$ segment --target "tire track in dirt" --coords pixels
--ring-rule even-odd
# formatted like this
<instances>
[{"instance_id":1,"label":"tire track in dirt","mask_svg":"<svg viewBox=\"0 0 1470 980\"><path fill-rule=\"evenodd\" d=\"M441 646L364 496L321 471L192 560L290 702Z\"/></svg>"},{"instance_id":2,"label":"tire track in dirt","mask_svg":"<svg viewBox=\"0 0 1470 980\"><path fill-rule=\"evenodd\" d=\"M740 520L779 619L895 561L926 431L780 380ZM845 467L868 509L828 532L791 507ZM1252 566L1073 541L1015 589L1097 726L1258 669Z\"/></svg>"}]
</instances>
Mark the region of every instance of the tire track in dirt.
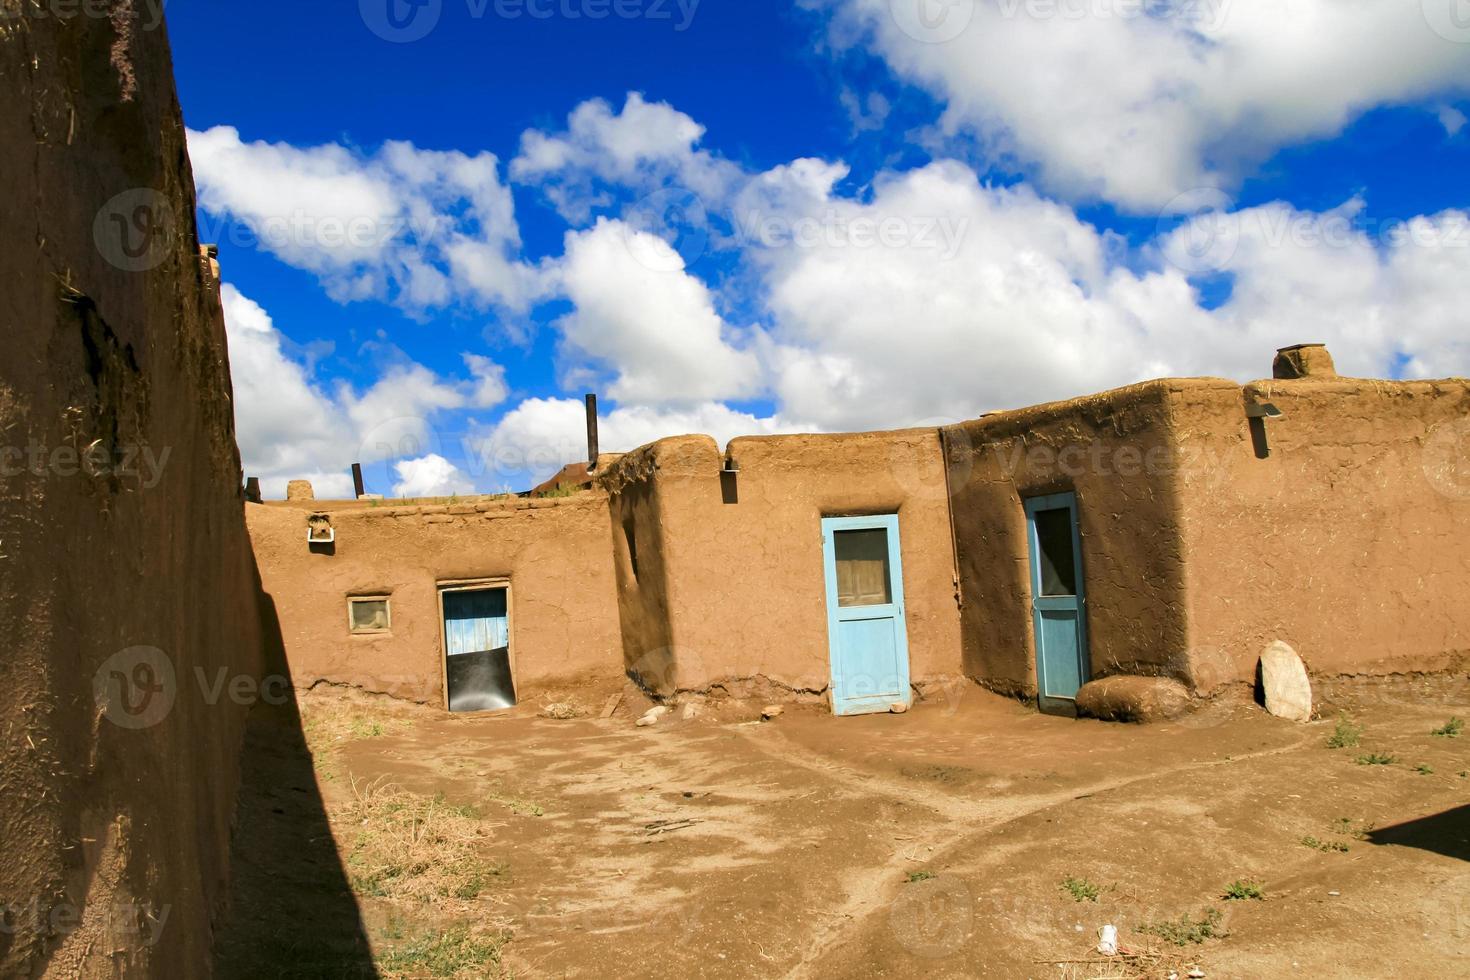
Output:
<instances>
[{"instance_id":1,"label":"tire track in dirt","mask_svg":"<svg viewBox=\"0 0 1470 980\"><path fill-rule=\"evenodd\" d=\"M868 772L822 758L777 731L763 726L759 733L740 731L741 736L754 748L782 761L827 777L861 793L873 793L910 804L921 803L942 817L941 829L956 822L968 828L938 839L932 846L936 861L1014 822L1084 798L1102 795L1143 783L1296 752L1316 741L1316 733L1304 735L1287 745L1218 759L1197 761L1133 776L1105 780L1056 792L992 801L962 798L942 790L930 790L931 799L917 800L913 785L896 778ZM827 913L835 923L821 928L798 964L785 974L787 980L795 980L824 975L817 965L850 935L862 929L873 916L890 907L902 883L900 872L910 859L899 852L878 868L864 875L839 908Z\"/></svg>"}]
</instances>

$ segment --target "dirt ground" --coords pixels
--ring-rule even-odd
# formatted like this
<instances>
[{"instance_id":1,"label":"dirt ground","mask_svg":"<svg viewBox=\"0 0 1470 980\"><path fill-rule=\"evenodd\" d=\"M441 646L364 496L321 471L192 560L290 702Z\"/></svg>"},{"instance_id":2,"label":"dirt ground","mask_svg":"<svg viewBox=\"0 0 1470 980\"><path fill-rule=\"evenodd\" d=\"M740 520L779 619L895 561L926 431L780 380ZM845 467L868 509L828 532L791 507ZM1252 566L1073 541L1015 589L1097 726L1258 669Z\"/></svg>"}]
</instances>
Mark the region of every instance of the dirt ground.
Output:
<instances>
[{"instance_id":1,"label":"dirt ground","mask_svg":"<svg viewBox=\"0 0 1470 980\"><path fill-rule=\"evenodd\" d=\"M1181 723L1138 727L1049 717L971 687L919 705L907 714L838 719L809 706L761 723L758 703L722 704L686 721L678 709L651 728L636 728L634 699L603 721L601 691L547 718L545 702L473 718L362 696L314 692L303 697L304 745L287 718L257 723L236 843L234 908L216 943L222 976L819 977L1184 977L1195 967L1210 977L1442 977L1470 975L1470 733L1432 735L1453 717L1470 718L1470 684L1462 677L1339 685L1310 725L1275 720L1247 700L1222 701ZM1093 952L1102 925L1116 925L1126 956L1106 959Z\"/></svg>"}]
</instances>

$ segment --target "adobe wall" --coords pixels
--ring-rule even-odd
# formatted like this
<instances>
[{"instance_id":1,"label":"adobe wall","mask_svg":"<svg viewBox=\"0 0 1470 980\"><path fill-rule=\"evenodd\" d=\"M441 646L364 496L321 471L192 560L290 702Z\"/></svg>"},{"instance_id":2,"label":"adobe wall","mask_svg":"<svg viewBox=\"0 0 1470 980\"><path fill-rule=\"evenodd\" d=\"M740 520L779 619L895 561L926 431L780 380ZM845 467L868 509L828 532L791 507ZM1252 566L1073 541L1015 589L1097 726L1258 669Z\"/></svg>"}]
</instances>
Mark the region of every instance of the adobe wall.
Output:
<instances>
[{"instance_id":1,"label":"adobe wall","mask_svg":"<svg viewBox=\"0 0 1470 980\"><path fill-rule=\"evenodd\" d=\"M733 478L720 476L726 458L709 436L688 436L662 440L621 458L603 478L610 490L627 668L658 693L705 690L716 685L738 690L752 680L808 696L826 692L831 682L821 524L822 517L898 513L912 681L919 684L959 675L959 632L944 474L936 429L876 433L738 438L728 444L727 453L740 470ZM635 575L628 545L630 533L638 555Z\"/></svg>"},{"instance_id":2,"label":"adobe wall","mask_svg":"<svg viewBox=\"0 0 1470 980\"><path fill-rule=\"evenodd\" d=\"M1243 402L1275 404L1283 417L1261 423L1270 455L1260 458L1238 395L1201 390L1192 392L1175 406L1180 444L1200 449L1181 483L1184 543L1189 555L1188 614L1196 682L1203 693L1251 678L1261 650L1273 639L1286 640L1303 657L1314 677L1441 670L1470 665L1470 420L1470 382L1459 380L1408 383L1353 379L1261 381L1244 387Z\"/></svg>"},{"instance_id":3,"label":"adobe wall","mask_svg":"<svg viewBox=\"0 0 1470 980\"><path fill-rule=\"evenodd\" d=\"M211 915L222 903L246 705L226 696L211 704L197 680L258 675L261 644L251 553L244 526L224 332L212 269L201 260L193 222L194 196L166 37L142 4L118 3L111 18L32 16L36 6L0 1L0 187L0 249L6 273L0 308L0 615L6 634L0 672L0 902L10 913L0 934L0 976L205 976L209 971Z\"/></svg>"},{"instance_id":4,"label":"adobe wall","mask_svg":"<svg viewBox=\"0 0 1470 980\"><path fill-rule=\"evenodd\" d=\"M293 679L299 688L327 681L437 705L443 703L443 649L437 584L452 581L507 578L511 584L511 648L518 693L523 700L538 687L592 676L620 677L618 614L609 538L607 496L597 490L570 497L455 504L365 507L317 500L316 508L330 513L337 538L331 549L307 546L307 510L297 506L249 505L247 516L266 591L275 603ZM348 595L389 595L392 621L391 634L352 635L347 626Z\"/></svg>"},{"instance_id":5,"label":"adobe wall","mask_svg":"<svg viewBox=\"0 0 1470 980\"><path fill-rule=\"evenodd\" d=\"M1149 382L1082 398L997 414L944 429L963 602L961 615L965 674L999 691L1033 698L1037 692L1025 498L1071 491L1077 493L1092 676L1126 673L1188 677L1184 561L1176 474L1190 462L1179 453L1172 430L1171 405L1200 391L1239 400L1239 388L1231 382L1204 379Z\"/></svg>"}]
</instances>

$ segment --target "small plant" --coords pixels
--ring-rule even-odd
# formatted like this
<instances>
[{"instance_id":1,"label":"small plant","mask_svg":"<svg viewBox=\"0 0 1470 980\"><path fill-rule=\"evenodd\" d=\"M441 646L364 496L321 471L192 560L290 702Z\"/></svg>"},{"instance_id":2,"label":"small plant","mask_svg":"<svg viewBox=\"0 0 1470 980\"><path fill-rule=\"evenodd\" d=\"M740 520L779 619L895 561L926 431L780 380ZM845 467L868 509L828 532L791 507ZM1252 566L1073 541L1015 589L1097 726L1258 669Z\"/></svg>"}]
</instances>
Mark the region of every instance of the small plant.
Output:
<instances>
[{"instance_id":1,"label":"small plant","mask_svg":"<svg viewBox=\"0 0 1470 980\"><path fill-rule=\"evenodd\" d=\"M1228 885L1223 896L1224 900L1264 900L1264 893L1262 887L1256 882L1244 880L1236 880Z\"/></svg>"},{"instance_id":2,"label":"small plant","mask_svg":"<svg viewBox=\"0 0 1470 980\"><path fill-rule=\"evenodd\" d=\"M1464 721L1457 717L1452 717L1446 724L1432 731L1431 735L1438 737L1454 738L1458 738L1461 734L1464 728Z\"/></svg>"},{"instance_id":3,"label":"small plant","mask_svg":"<svg viewBox=\"0 0 1470 980\"><path fill-rule=\"evenodd\" d=\"M1217 909L1212 907L1204 910L1200 919L1196 920L1184 913L1176 920L1168 920L1147 924L1139 927L1140 932L1155 935L1164 940L1178 946L1195 945L1201 944L1208 939L1221 937L1224 933L1220 930L1221 912Z\"/></svg>"},{"instance_id":4,"label":"small plant","mask_svg":"<svg viewBox=\"0 0 1470 980\"><path fill-rule=\"evenodd\" d=\"M380 737L385 734L384 726L378 722L370 722L365 719L354 719L351 725L351 734L357 738L371 738Z\"/></svg>"},{"instance_id":5,"label":"small plant","mask_svg":"<svg viewBox=\"0 0 1470 980\"><path fill-rule=\"evenodd\" d=\"M1358 746L1362 732L1362 726L1355 724L1347 715L1343 715L1338 718L1332 735L1328 739L1326 744L1329 749L1335 749Z\"/></svg>"},{"instance_id":6,"label":"small plant","mask_svg":"<svg viewBox=\"0 0 1470 980\"><path fill-rule=\"evenodd\" d=\"M1300 843L1305 846L1323 852L1347 853L1350 848L1347 844L1337 841L1324 841L1314 836L1309 835L1301 838Z\"/></svg>"},{"instance_id":7,"label":"small plant","mask_svg":"<svg viewBox=\"0 0 1470 980\"><path fill-rule=\"evenodd\" d=\"M907 878L907 883L914 883L935 878L938 875L933 870L922 869L909 872Z\"/></svg>"},{"instance_id":8,"label":"small plant","mask_svg":"<svg viewBox=\"0 0 1470 980\"><path fill-rule=\"evenodd\" d=\"M1372 829L1372 825L1364 821L1361 827L1355 826L1359 821L1346 817L1340 817L1334 822L1333 832L1359 840L1367 840L1368 832Z\"/></svg>"},{"instance_id":9,"label":"small plant","mask_svg":"<svg viewBox=\"0 0 1470 980\"><path fill-rule=\"evenodd\" d=\"M1060 882L1060 887L1070 895L1075 902L1091 901L1096 902L1101 890L1098 885L1086 879L1069 876Z\"/></svg>"},{"instance_id":10,"label":"small plant","mask_svg":"<svg viewBox=\"0 0 1470 980\"><path fill-rule=\"evenodd\" d=\"M1430 775L1434 773L1433 769L1430 765L1421 763L1414 768L1416 772L1422 775Z\"/></svg>"},{"instance_id":11,"label":"small plant","mask_svg":"<svg viewBox=\"0 0 1470 980\"><path fill-rule=\"evenodd\" d=\"M485 976L498 973L501 965L501 950L510 938L503 934L472 933L467 926L458 925L441 932L421 935L389 951L379 964L392 974L420 977L452 977L468 975Z\"/></svg>"},{"instance_id":12,"label":"small plant","mask_svg":"<svg viewBox=\"0 0 1470 980\"><path fill-rule=\"evenodd\" d=\"M1391 755L1376 753L1369 753L1367 754L1358 756L1354 761L1360 765L1390 765L1397 761L1396 757Z\"/></svg>"}]
</instances>

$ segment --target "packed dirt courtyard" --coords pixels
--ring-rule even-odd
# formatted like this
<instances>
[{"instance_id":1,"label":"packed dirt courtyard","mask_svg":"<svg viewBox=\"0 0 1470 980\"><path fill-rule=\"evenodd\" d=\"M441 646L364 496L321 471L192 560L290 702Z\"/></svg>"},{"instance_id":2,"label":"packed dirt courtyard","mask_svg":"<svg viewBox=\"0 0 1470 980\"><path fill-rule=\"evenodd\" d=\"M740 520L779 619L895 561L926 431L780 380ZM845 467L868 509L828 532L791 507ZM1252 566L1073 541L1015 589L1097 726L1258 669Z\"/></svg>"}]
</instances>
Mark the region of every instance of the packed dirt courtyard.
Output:
<instances>
[{"instance_id":1,"label":"packed dirt courtyard","mask_svg":"<svg viewBox=\"0 0 1470 980\"><path fill-rule=\"evenodd\" d=\"M1274 719L1245 699L1219 702L1182 722L1139 727L1050 717L971 687L923 703L907 714L837 719L815 708L794 708L761 722L759 702L710 704L689 720L677 708L652 728L633 727L633 692L613 719L599 718L606 690L472 718L355 694L310 692L299 706L307 744L291 740L292 718L257 710L236 837L233 913L215 944L223 976L921 976L1068 977L1183 976L1444 977L1470 974L1470 736L1450 719L1470 717L1470 687L1463 677L1346 684L1322 693L1321 719L1302 726ZM1100 927L1116 925L1124 957L1096 955Z\"/></svg>"}]
</instances>

